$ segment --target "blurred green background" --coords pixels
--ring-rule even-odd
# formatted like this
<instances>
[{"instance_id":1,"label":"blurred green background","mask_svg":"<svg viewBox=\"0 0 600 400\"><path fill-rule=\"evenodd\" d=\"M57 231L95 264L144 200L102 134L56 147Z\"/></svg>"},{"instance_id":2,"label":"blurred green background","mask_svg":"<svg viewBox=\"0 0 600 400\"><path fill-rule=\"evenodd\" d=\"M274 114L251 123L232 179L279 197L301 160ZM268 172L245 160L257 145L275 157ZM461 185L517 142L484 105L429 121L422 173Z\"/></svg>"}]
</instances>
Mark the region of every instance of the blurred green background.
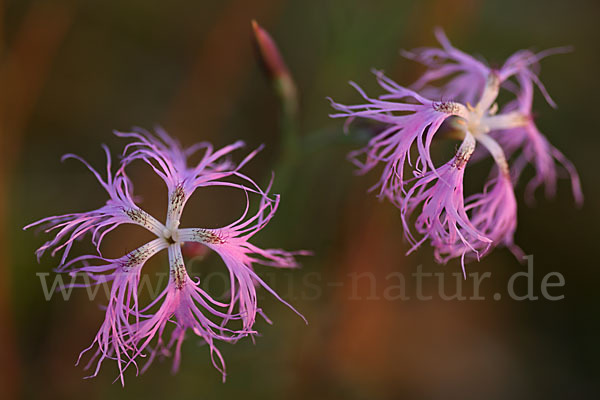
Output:
<instances>
[{"instance_id":1,"label":"blurred green background","mask_svg":"<svg viewBox=\"0 0 600 400\"><path fill-rule=\"evenodd\" d=\"M1 224L0 257L1 398L90 399L118 398L373 399L467 399L596 398L599 388L598 310L600 194L598 182L599 32L600 3L594 0L402 1L304 0L150 1L0 1L0 153ZM255 240L259 246L314 250L315 256L302 258L303 268L285 272L259 267L258 272L308 319L309 325L267 294L260 295L261 305L275 324L257 323L262 336L233 345L221 345L229 373L225 385L210 364L207 348L190 336L184 345L180 373L171 376L169 360L155 363L142 377L127 373L125 388L113 383L117 368L107 361L96 379L82 380L88 373L73 365L80 350L88 346L102 321L101 301L89 302L84 290L76 291L68 302L58 295L45 302L37 272L51 272L57 260L45 256L37 265L33 251L49 237L20 229L26 224L45 216L92 209L106 200L92 176L76 162L59 163L64 152L78 153L102 170L104 160L99 144L108 143L117 155L124 143L110 132L140 126L151 129L158 123L187 145L207 139L219 147L243 138L251 149L264 142L267 146L245 170L265 184L273 169L284 177L275 184L283 199L277 216ZM408 257L397 209L365 193L378 174L356 177L344 154L362 144L360 134L342 135L342 122L330 120L326 95L348 104L359 100L347 81L353 79L372 93L377 93L371 68L380 68L402 85L412 82L422 69L399 56L399 49L434 44L433 27L442 26L456 46L498 65L517 49L574 45L575 52L543 60L541 78L560 108L552 111L537 94L538 127L578 168L586 197L583 209L575 209L567 181L561 181L556 199L546 200L539 192L535 208L523 204L523 186L518 186L519 222L516 240L527 254L534 254L534 285L538 293L543 276L556 270L564 275L566 284L555 292L566 296L562 301L493 300L492 294L505 291L510 275L526 269L505 249L498 249L479 263L468 264L467 272L492 273L480 290L486 301L447 301L436 294L440 283L432 277L424 289L431 301L383 299L391 272L406 275L407 296L415 293L413 274L421 264L423 271L440 273L450 293L461 264L435 265L428 245ZM296 81L300 97L299 129L304 144L299 161L281 172L280 106L253 53L250 19L256 19L275 38ZM220 226L238 215L240 202L225 192L207 190L195 196L182 221L189 226ZM167 193L158 179L141 165L130 172L147 210L163 218ZM124 229L106 243L108 256L119 256L147 238L138 231ZM216 257L187 264L198 275L221 268ZM374 274L374 286L367 278L352 286L355 277L365 271ZM166 260L163 253L148 268L164 271ZM526 291L526 282L520 279L516 291ZM472 178L487 175L485 167Z\"/></svg>"}]
</instances>

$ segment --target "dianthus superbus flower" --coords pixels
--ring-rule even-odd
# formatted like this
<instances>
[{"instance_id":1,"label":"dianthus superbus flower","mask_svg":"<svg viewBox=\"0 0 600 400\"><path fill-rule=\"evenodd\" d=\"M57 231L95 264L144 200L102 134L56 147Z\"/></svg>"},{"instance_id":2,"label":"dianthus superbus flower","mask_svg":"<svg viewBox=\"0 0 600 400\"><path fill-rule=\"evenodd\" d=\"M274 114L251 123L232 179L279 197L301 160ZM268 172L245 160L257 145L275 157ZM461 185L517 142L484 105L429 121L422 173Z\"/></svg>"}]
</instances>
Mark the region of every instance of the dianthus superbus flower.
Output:
<instances>
[{"instance_id":1,"label":"dianthus superbus flower","mask_svg":"<svg viewBox=\"0 0 600 400\"><path fill-rule=\"evenodd\" d=\"M244 145L241 141L216 150L208 143L201 143L185 148L159 128L156 135L143 130L114 134L131 140L125 149L117 171L113 172L110 153L106 146L107 165L105 178L81 158L70 154L64 157L77 159L86 164L110 197L105 205L95 210L46 218L29 225L25 229L38 225L45 226L47 232L56 232L56 236L37 250L38 260L48 249L54 254L63 252L57 271L73 274L87 274L92 285L112 282L104 320L91 346L81 354L96 348L88 366L95 365L95 377L106 358L117 361L120 381L124 384L124 371L132 365L138 370L137 358L147 357L144 371L157 355L173 355L173 370L177 371L181 357L181 346L186 334L191 333L201 338L209 348L213 365L225 376L225 362L216 346L218 342L233 342L256 333L253 327L257 314L263 314L257 303L257 286L263 287L279 300L297 312L274 292L253 270L254 263L283 268L297 267L294 256L305 252L291 252L275 249L262 249L250 243L251 238L273 218L279 203L279 195L269 195L270 186L264 190L240 170L260 149L253 151L238 164L231 161L230 154ZM222 228L180 228L180 219L186 202L197 189L211 186L227 186L246 192L247 205L239 219ZM199 279L194 281L187 273L181 248L185 242L201 244L216 252L223 260L231 276L228 300L217 300L201 288ZM125 170L136 159L147 163L166 183L168 190L168 206L166 222L162 223L136 205L132 184ZM157 237L153 240L117 259L103 258L100 248L104 236L122 224L135 224L145 228ZM163 250L168 251L169 277L167 288L148 304L140 304L138 292L142 268L149 259ZM69 259L72 244L89 233L98 253ZM250 195L260 199L257 211L250 214ZM199 151L204 152L196 165L188 165L190 156Z\"/></svg>"},{"instance_id":2,"label":"dianthus superbus flower","mask_svg":"<svg viewBox=\"0 0 600 400\"><path fill-rule=\"evenodd\" d=\"M355 84L351 82L365 101L362 105L346 105L331 101L332 107L338 111L331 117L348 119L363 118L378 122L382 127L365 148L350 153L349 158L359 169L362 175L383 163L383 173L373 189L378 189L380 198L387 198L400 208L406 237L412 245L411 252L427 240L433 246L436 259L441 263L459 257L463 266L466 259L479 258L498 245L508 246L518 258L523 255L512 239L517 225L517 205L513 187L528 164L534 165L535 174L526 187L526 197L532 201L535 190L543 185L548 196L554 195L559 165L571 178L573 194L578 205L584 200L575 168L537 129L532 116L533 91L536 85L551 106L556 106L538 77L539 61L548 55L565 52L565 47L536 53L526 50L516 52L498 69L491 68L485 63L455 48L440 29L435 33L442 47L417 49L403 55L425 65L427 70L408 90L375 70L376 79L386 93L374 98L369 96ZM479 144L496 162L481 193L465 197L463 191L464 168L482 158ZM431 144L445 122L462 141L453 158L440 166L434 165L431 154ZM513 94L514 99L500 108L496 102L501 89ZM416 214L414 226L410 219Z\"/></svg>"}]
</instances>

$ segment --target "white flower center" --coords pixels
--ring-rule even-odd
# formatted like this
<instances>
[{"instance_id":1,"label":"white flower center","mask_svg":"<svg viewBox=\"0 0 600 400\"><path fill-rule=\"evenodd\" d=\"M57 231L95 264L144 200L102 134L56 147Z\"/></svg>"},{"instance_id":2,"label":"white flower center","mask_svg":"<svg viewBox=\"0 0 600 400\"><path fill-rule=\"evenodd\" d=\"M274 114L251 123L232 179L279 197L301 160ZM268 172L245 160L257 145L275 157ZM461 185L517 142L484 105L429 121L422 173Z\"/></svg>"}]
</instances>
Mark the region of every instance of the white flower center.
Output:
<instances>
[{"instance_id":1,"label":"white flower center","mask_svg":"<svg viewBox=\"0 0 600 400\"><path fill-rule=\"evenodd\" d=\"M501 114L497 114L498 106L495 101L498 95L500 83L496 74L492 72L487 82L481 97L481 98L475 107L467 102L466 106L460 105L460 111L458 114L464 121L456 121L458 129L466 129L477 139L487 134L491 131L509 129L525 125L530 117L519 111L512 111Z\"/></svg>"},{"instance_id":2,"label":"white flower center","mask_svg":"<svg viewBox=\"0 0 600 400\"><path fill-rule=\"evenodd\" d=\"M179 230L178 232L179 221L177 221L177 224L171 228L165 227L162 231L162 236L165 241L169 244L174 244L180 241L179 238Z\"/></svg>"}]
</instances>

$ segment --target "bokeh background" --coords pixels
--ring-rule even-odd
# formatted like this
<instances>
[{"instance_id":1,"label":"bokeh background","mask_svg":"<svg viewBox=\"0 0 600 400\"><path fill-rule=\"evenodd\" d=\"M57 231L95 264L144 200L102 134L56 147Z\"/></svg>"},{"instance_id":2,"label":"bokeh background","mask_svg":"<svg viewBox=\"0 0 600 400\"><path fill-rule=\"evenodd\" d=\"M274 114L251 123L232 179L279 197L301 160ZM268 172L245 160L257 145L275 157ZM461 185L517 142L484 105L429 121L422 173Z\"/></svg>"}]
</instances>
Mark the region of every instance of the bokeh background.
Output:
<instances>
[{"instance_id":1,"label":"bokeh background","mask_svg":"<svg viewBox=\"0 0 600 400\"><path fill-rule=\"evenodd\" d=\"M2 398L89 399L119 398L372 399L413 399L597 398L600 354L598 312L600 193L598 182L600 59L598 44L600 5L596 0L400 1L309 0L145 1L52 1L0 0L0 267L0 390ZM180 373L171 376L169 360L155 363L142 377L127 373L125 389L113 382L117 369L108 362L96 379L82 380L88 373L73 365L79 351L89 345L102 320L101 300L90 302L82 289L65 302L59 294L46 302L37 272L52 272L57 260L45 256L38 265L32 252L48 237L20 229L29 222L45 216L90 209L104 203L104 195L91 176L79 163L58 161L63 153L75 152L102 169L101 143L108 143L116 154L124 144L110 132L137 126L152 128L159 123L186 145L208 139L219 147L242 138L251 149L265 142L266 147L245 171L265 184L273 169L281 178L274 187L283 197L277 217L255 240L263 246L313 250L316 256L302 258L303 268L291 271L257 270L308 319L309 325L264 292L259 301L274 325L259 321L260 338L221 346L229 372L225 385L210 364L208 350L192 338L185 342ZM505 249L498 249L479 263L468 264L468 272L492 273L480 290L486 301L446 301L437 293L440 283L434 278L424 286L431 301L414 300L415 281L409 278L417 269L441 274L449 293L455 286L460 264L435 265L428 245L408 257L397 209L365 193L378 173L356 178L345 154L365 141L358 129L342 135L342 122L329 120L327 95L347 104L359 99L346 82L352 78L373 93L376 89L370 68L380 68L399 83L411 83L422 69L399 55L399 49L434 44L433 27L442 26L456 46L498 64L517 49L574 45L575 52L543 60L541 78L560 107L554 111L537 96L538 124L547 137L575 163L580 173L586 198L582 209L576 209L566 181L561 181L556 199L546 200L540 193L535 207L524 205L522 185L516 190L520 202L517 241L534 259L534 285L537 295L543 275L556 270L564 275L566 284L555 292L566 296L560 301L493 300L493 293L505 293L510 275L526 269ZM296 128L303 144L294 163L282 159L281 106L253 52L251 22L254 18L275 37L295 79L301 101ZM218 226L238 215L240 200L225 192L207 190L196 195L183 218L188 226ZM163 217L167 196L161 182L142 166L131 171L146 210ZM142 232L124 229L105 242L108 255L121 255L146 239ZM406 278L407 301L383 299L389 274L401 272ZM195 275L223 269L216 256L188 261ZM374 290L368 278L353 286L353 278L365 271L376 277ZM164 271L166 258L163 254L147 268ZM518 280L517 291L527 290L525 280ZM486 169L471 176L484 178Z\"/></svg>"}]
</instances>

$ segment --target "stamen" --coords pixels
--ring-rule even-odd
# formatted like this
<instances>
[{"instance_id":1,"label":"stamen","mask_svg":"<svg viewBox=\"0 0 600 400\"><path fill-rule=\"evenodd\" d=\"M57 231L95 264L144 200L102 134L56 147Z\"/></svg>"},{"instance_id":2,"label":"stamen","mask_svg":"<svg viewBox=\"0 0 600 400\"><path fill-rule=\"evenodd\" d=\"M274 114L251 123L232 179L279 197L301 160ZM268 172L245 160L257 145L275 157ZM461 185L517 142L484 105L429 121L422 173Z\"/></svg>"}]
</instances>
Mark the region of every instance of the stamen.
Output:
<instances>
[{"instance_id":1,"label":"stamen","mask_svg":"<svg viewBox=\"0 0 600 400\"><path fill-rule=\"evenodd\" d=\"M187 272L184 265L183 258L179 244L170 245L168 251L170 267L170 275L175 285L178 290L182 290L187 280Z\"/></svg>"},{"instance_id":2,"label":"stamen","mask_svg":"<svg viewBox=\"0 0 600 400\"><path fill-rule=\"evenodd\" d=\"M449 101L445 102L433 103L433 106L434 110L442 112L449 114L457 114L459 111L459 106L456 102Z\"/></svg>"},{"instance_id":3,"label":"stamen","mask_svg":"<svg viewBox=\"0 0 600 400\"><path fill-rule=\"evenodd\" d=\"M179 220L182 213L186 195L182 184L179 184L175 189L171 195L169 201L167 216L167 227L172 230L176 230L179 224Z\"/></svg>"},{"instance_id":4,"label":"stamen","mask_svg":"<svg viewBox=\"0 0 600 400\"><path fill-rule=\"evenodd\" d=\"M220 236L214 231L206 229L198 228L187 228L185 229L180 229L178 233L180 241L185 242L196 242L206 244L224 244L226 239Z\"/></svg>"},{"instance_id":5,"label":"stamen","mask_svg":"<svg viewBox=\"0 0 600 400\"><path fill-rule=\"evenodd\" d=\"M459 148L456 153L454 162L453 166L459 169L463 168L466 164L475 150L476 142L475 138L469 131L465 131L465 137Z\"/></svg>"},{"instance_id":6,"label":"stamen","mask_svg":"<svg viewBox=\"0 0 600 400\"><path fill-rule=\"evenodd\" d=\"M160 236L164 226L152 216L146 212L139 208L127 208L123 207L122 210L127 216L130 220L139 225L142 226L158 236Z\"/></svg>"},{"instance_id":7,"label":"stamen","mask_svg":"<svg viewBox=\"0 0 600 400\"><path fill-rule=\"evenodd\" d=\"M143 264L152 256L166 247L165 243L160 239L154 239L153 241L149 242L130 252L126 255L121 263L121 267L126 271L132 268Z\"/></svg>"}]
</instances>

